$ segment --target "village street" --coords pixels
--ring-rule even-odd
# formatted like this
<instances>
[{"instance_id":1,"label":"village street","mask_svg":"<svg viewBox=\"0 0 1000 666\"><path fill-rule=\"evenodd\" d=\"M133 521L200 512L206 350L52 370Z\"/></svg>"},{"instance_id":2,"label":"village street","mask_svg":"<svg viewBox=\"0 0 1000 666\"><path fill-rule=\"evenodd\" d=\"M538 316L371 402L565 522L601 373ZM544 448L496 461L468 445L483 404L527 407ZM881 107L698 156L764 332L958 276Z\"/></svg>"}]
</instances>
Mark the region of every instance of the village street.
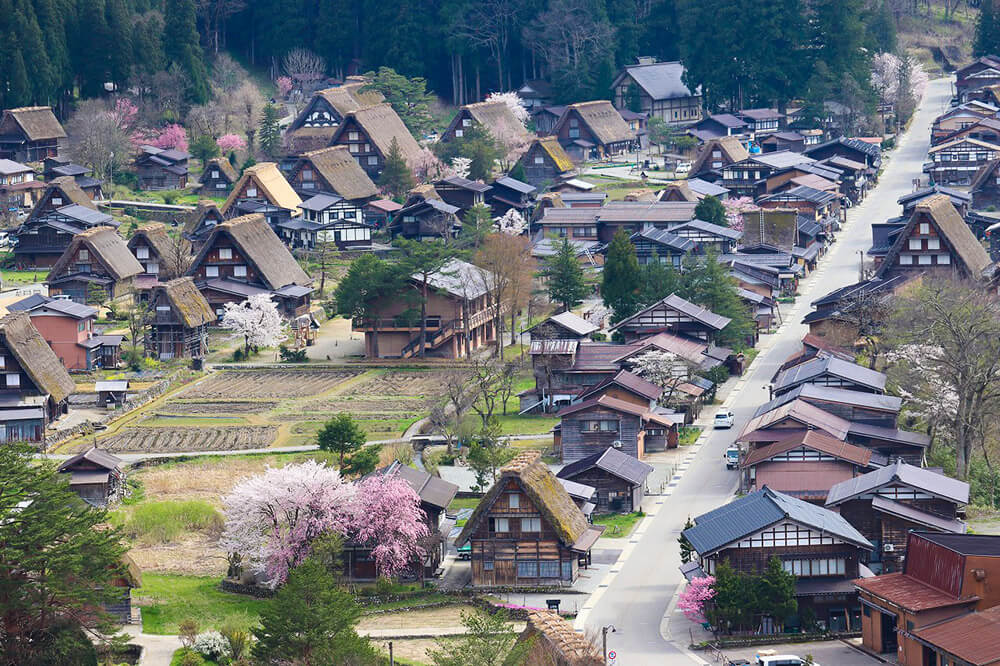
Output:
<instances>
[{"instance_id":1,"label":"village street","mask_svg":"<svg viewBox=\"0 0 1000 666\"><path fill-rule=\"evenodd\" d=\"M953 90L950 78L931 81L908 132L901 137L877 185L862 204L848 211L848 221L819 267L801 286L797 301L784 315L785 323L775 335L762 337L761 353L724 403L736 413L736 424L730 431L710 431L700 439L697 455L669 496L657 498L651 515L636 529L621 566L613 566L604 584L585 607L576 625L599 637L603 626L614 625L616 632L607 634L607 648L616 652L616 664L631 666L708 663L685 649L690 641L688 627L694 626L675 610L676 595L682 588L683 578L678 569L680 563L677 537L688 516L696 516L730 500L737 486L736 472L726 470L722 454L767 395L767 386L778 365L801 348L799 342L808 329L799 322L811 309L809 303L833 289L858 281L859 261L871 243L870 225L899 214L898 197L911 191L927 155L931 122L946 109Z\"/></svg>"}]
</instances>

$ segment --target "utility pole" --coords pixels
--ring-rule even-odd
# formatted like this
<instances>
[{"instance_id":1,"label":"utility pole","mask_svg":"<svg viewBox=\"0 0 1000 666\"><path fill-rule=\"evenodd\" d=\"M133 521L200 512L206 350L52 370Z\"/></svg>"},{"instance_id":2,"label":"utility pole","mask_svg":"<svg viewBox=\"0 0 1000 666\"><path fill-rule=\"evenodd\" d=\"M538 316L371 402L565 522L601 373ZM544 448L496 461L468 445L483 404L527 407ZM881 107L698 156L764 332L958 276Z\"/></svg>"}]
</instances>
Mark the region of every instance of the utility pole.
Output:
<instances>
[{"instance_id":1,"label":"utility pole","mask_svg":"<svg viewBox=\"0 0 1000 666\"><path fill-rule=\"evenodd\" d=\"M393 644L392 641L388 641L388 647L389 655L390 663L389 661L390 666L394 666L393 648Z\"/></svg>"},{"instance_id":2,"label":"utility pole","mask_svg":"<svg viewBox=\"0 0 1000 666\"><path fill-rule=\"evenodd\" d=\"M863 250L857 250L859 257L859 282L864 281L864 254Z\"/></svg>"},{"instance_id":3,"label":"utility pole","mask_svg":"<svg viewBox=\"0 0 1000 666\"><path fill-rule=\"evenodd\" d=\"M607 657L608 653L607 646L607 636L608 632L615 633L617 629L612 625L602 626L602 641L603 659L605 666L607 663Z\"/></svg>"}]
</instances>

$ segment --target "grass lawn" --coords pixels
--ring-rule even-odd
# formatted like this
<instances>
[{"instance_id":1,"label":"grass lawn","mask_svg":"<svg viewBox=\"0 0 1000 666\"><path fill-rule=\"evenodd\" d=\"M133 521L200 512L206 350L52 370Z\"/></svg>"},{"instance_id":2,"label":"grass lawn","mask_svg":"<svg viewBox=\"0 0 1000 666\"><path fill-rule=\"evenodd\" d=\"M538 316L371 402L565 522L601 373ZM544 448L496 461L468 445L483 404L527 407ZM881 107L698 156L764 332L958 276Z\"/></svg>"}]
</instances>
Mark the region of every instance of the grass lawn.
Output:
<instances>
[{"instance_id":1,"label":"grass lawn","mask_svg":"<svg viewBox=\"0 0 1000 666\"><path fill-rule=\"evenodd\" d=\"M623 514L611 514L594 516L593 520L593 524L607 526L601 538L619 538L626 537L631 533L635 526L644 515L638 512Z\"/></svg>"},{"instance_id":2,"label":"grass lawn","mask_svg":"<svg viewBox=\"0 0 1000 666\"><path fill-rule=\"evenodd\" d=\"M742 351L744 355L744 368L749 367L750 363L760 354L760 350L756 348L748 348Z\"/></svg>"},{"instance_id":3,"label":"grass lawn","mask_svg":"<svg viewBox=\"0 0 1000 666\"><path fill-rule=\"evenodd\" d=\"M217 662L205 658L190 648L180 648L173 653L170 663L170 666L180 666L184 663L185 657L190 654L194 655L198 661L194 662L201 666L216 666Z\"/></svg>"},{"instance_id":4,"label":"grass lawn","mask_svg":"<svg viewBox=\"0 0 1000 666\"><path fill-rule=\"evenodd\" d=\"M691 426L682 426L679 430L679 445L684 446L694 444L702 431L703 428Z\"/></svg>"},{"instance_id":5,"label":"grass lawn","mask_svg":"<svg viewBox=\"0 0 1000 666\"><path fill-rule=\"evenodd\" d=\"M545 434L561 421L558 417L530 415L519 415L515 412L509 411L507 415L500 414L495 416L500 426L502 435Z\"/></svg>"},{"instance_id":6,"label":"grass lawn","mask_svg":"<svg viewBox=\"0 0 1000 666\"><path fill-rule=\"evenodd\" d=\"M461 509L475 509L478 505L480 501L480 498L454 498L447 508L447 513L454 513Z\"/></svg>"},{"instance_id":7,"label":"grass lawn","mask_svg":"<svg viewBox=\"0 0 1000 666\"><path fill-rule=\"evenodd\" d=\"M31 284L45 281L48 274L48 270L9 270L5 269L0 272L4 286L10 286Z\"/></svg>"},{"instance_id":8,"label":"grass lawn","mask_svg":"<svg viewBox=\"0 0 1000 666\"><path fill-rule=\"evenodd\" d=\"M178 624L190 618L198 623L201 631L217 630L227 625L247 629L256 625L261 611L271 601L227 593L219 590L219 577L201 577L143 573L143 586L132 591L133 600L142 606L143 632L151 634L178 634Z\"/></svg>"}]
</instances>

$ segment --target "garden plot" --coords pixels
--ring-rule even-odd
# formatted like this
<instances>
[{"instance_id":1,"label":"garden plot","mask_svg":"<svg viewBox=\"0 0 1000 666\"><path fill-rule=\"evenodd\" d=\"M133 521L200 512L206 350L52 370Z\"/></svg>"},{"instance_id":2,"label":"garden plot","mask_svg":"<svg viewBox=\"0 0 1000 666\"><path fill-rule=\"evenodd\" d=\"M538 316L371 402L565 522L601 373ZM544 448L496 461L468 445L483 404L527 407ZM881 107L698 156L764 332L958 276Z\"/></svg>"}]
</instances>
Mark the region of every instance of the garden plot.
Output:
<instances>
[{"instance_id":1,"label":"garden plot","mask_svg":"<svg viewBox=\"0 0 1000 666\"><path fill-rule=\"evenodd\" d=\"M193 401L171 400L157 410L157 413L167 414L192 415L239 414L255 414L269 411L276 407L277 402L259 401Z\"/></svg>"},{"instance_id":2,"label":"garden plot","mask_svg":"<svg viewBox=\"0 0 1000 666\"><path fill-rule=\"evenodd\" d=\"M274 440L277 434L277 426L238 426L234 427L127 427L115 434L99 440L100 447L111 452L142 452L146 453L163 452L242 450L268 447Z\"/></svg>"},{"instance_id":3,"label":"garden plot","mask_svg":"<svg viewBox=\"0 0 1000 666\"><path fill-rule=\"evenodd\" d=\"M347 370L293 370L270 370L250 371L231 370L219 372L185 390L182 394L184 398L218 399L231 400L235 397L252 400L261 399L276 399L312 396L327 392L346 380L358 375L361 371Z\"/></svg>"}]
</instances>

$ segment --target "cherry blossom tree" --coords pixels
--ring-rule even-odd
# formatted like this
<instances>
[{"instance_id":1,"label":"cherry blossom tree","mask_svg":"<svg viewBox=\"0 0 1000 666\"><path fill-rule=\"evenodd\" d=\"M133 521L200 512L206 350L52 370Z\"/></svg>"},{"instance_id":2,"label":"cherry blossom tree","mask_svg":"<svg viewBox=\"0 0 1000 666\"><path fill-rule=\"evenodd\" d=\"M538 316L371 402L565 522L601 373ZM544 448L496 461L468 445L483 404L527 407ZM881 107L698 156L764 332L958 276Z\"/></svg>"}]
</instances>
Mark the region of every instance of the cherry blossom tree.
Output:
<instances>
[{"instance_id":1,"label":"cherry blossom tree","mask_svg":"<svg viewBox=\"0 0 1000 666\"><path fill-rule=\"evenodd\" d=\"M468 178L471 166L472 160L471 158L463 157L456 157L451 160L451 166L457 176L463 178Z\"/></svg>"},{"instance_id":2,"label":"cherry blossom tree","mask_svg":"<svg viewBox=\"0 0 1000 666\"><path fill-rule=\"evenodd\" d=\"M273 347L285 339L284 330L284 323L270 294L263 293L254 295L239 303L230 302L225 304L222 323L222 327L235 331L245 337L245 351L267 347Z\"/></svg>"},{"instance_id":3,"label":"cherry blossom tree","mask_svg":"<svg viewBox=\"0 0 1000 666\"><path fill-rule=\"evenodd\" d=\"M174 149L186 152L188 149L188 141L186 131L183 126L175 123L166 126L156 137L150 144L158 148L167 149Z\"/></svg>"},{"instance_id":4,"label":"cherry blossom tree","mask_svg":"<svg viewBox=\"0 0 1000 666\"><path fill-rule=\"evenodd\" d=\"M706 576L692 579L678 598L677 606L690 621L702 623L706 621L704 610L705 604L715 596L715 591L712 587L715 582L714 576Z\"/></svg>"},{"instance_id":5,"label":"cherry blossom tree","mask_svg":"<svg viewBox=\"0 0 1000 666\"><path fill-rule=\"evenodd\" d=\"M223 500L225 525L220 544L230 555L236 554L271 585L275 587L283 583L291 569L309 555L313 541L321 535L332 532L345 534L352 522L358 522L352 506L355 487L343 482L338 471L315 461L307 461L300 464L291 464L281 468L268 467L265 472L240 481Z\"/></svg>"},{"instance_id":6,"label":"cherry blossom tree","mask_svg":"<svg viewBox=\"0 0 1000 666\"><path fill-rule=\"evenodd\" d=\"M238 135L232 133L220 136L216 142L221 151L226 153L239 150L245 150L247 147L246 141Z\"/></svg>"},{"instance_id":7,"label":"cherry blossom tree","mask_svg":"<svg viewBox=\"0 0 1000 666\"><path fill-rule=\"evenodd\" d=\"M406 481L396 476L373 475L363 480L358 484L352 507L354 520L347 534L360 545L371 548L379 576L391 577L401 573L414 559L422 559L424 551L420 544L430 534L420 504L420 498Z\"/></svg>"},{"instance_id":8,"label":"cherry blossom tree","mask_svg":"<svg viewBox=\"0 0 1000 666\"><path fill-rule=\"evenodd\" d=\"M688 380L694 368L689 362L670 352L655 350L651 350L635 357L631 361L632 371L652 383L662 388L664 392L660 399L661 403L670 404L672 398L677 389Z\"/></svg>"},{"instance_id":9,"label":"cherry blossom tree","mask_svg":"<svg viewBox=\"0 0 1000 666\"><path fill-rule=\"evenodd\" d=\"M286 54L282 61L282 67L292 81L300 88L304 88L324 78L326 71L326 62L324 58L307 49L299 47L293 49Z\"/></svg>"},{"instance_id":10,"label":"cherry blossom tree","mask_svg":"<svg viewBox=\"0 0 1000 666\"><path fill-rule=\"evenodd\" d=\"M407 165L412 172L415 179L420 182L425 183L456 175L454 169L437 158L432 151L424 146L415 156L407 160Z\"/></svg>"},{"instance_id":11,"label":"cherry blossom tree","mask_svg":"<svg viewBox=\"0 0 1000 666\"><path fill-rule=\"evenodd\" d=\"M496 92L492 93L486 98L486 102L504 102L522 125L526 125L530 117L529 113L522 100L516 92L512 91L506 92Z\"/></svg>"},{"instance_id":12,"label":"cherry blossom tree","mask_svg":"<svg viewBox=\"0 0 1000 666\"><path fill-rule=\"evenodd\" d=\"M527 224L523 216L515 209L511 208L502 216L496 219L496 223L499 231L502 233L516 236L521 234L525 231Z\"/></svg>"},{"instance_id":13,"label":"cherry blossom tree","mask_svg":"<svg viewBox=\"0 0 1000 666\"><path fill-rule=\"evenodd\" d=\"M742 213L759 210L750 197L739 197L735 199L727 199L722 201L723 205L726 210L726 216L729 227L737 231L743 231L743 220Z\"/></svg>"},{"instance_id":14,"label":"cherry blossom tree","mask_svg":"<svg viewBox=\"0 0 1000 666\"><path fill-rule=\"evenodd\" d=\"M294 86L292 79L288 76L279 76L276 81L280 96L284 98L291 92Z\"/></svg>"}]
</instances>

